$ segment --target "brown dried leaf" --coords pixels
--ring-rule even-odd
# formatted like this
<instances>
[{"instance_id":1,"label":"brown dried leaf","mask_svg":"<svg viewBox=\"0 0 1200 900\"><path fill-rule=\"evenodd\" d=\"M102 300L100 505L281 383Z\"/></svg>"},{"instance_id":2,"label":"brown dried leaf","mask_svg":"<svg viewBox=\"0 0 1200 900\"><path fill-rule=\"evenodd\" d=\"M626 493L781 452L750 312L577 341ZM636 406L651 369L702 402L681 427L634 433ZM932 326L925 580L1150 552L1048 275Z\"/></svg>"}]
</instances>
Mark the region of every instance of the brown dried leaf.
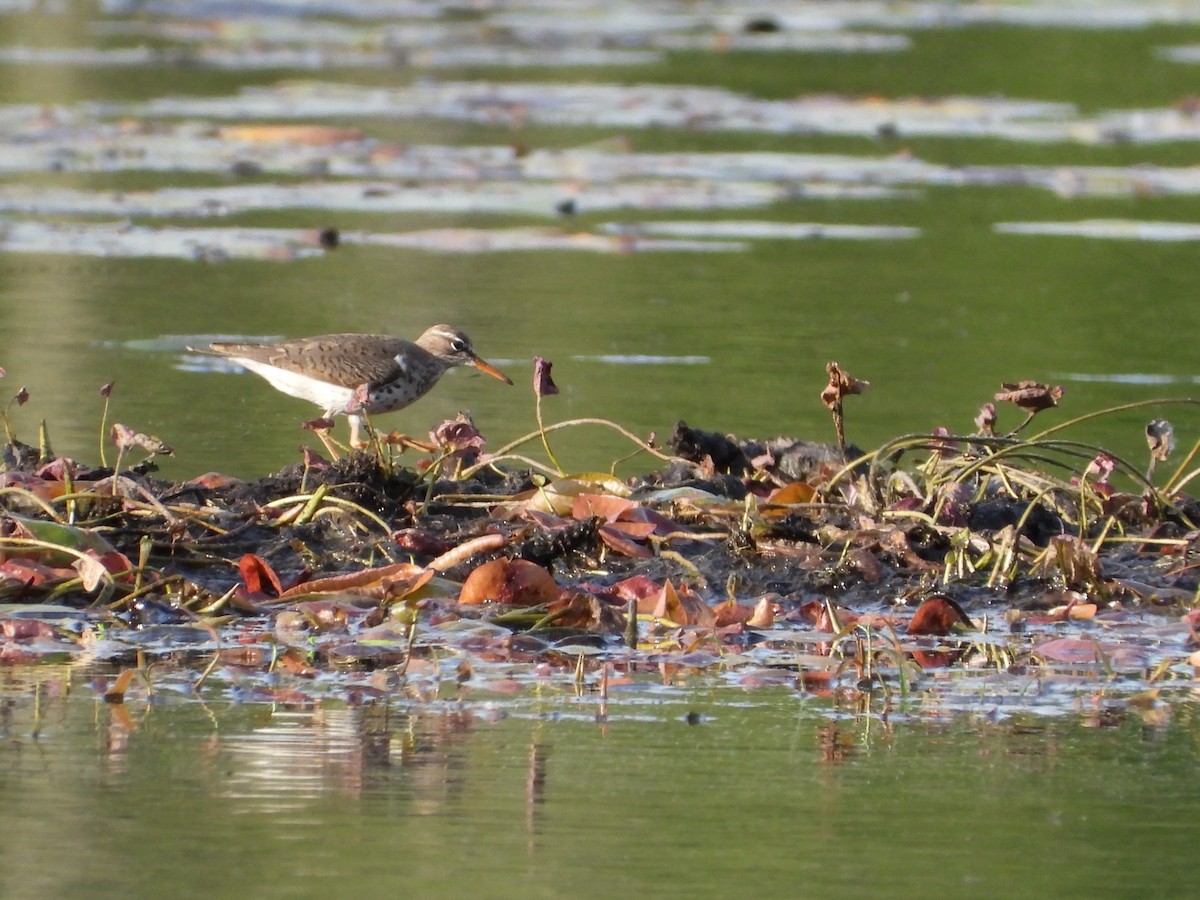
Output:
<instances>
[{"instance_id":1,"label":"brown dried leaf","mask_svg":"<svg viewBox=\"0 0 1200 900\"><path fill-rule=\"evenodd\" d=\"M121 423L114 423L110 430L110 439L122 452L139 446L152 454L174 455L173 448L153 436L138 432Z\"/></svg>"},{"instance_id":2,"label":"brown dried leaf","mask_svg":"<svg viewBox=\"0 0 1200 900\"><path fill-rule=\"evenodd\" d=\"M945 596L935 595L926 599L918 608L907 628L907 634L944 636L950 633L955 625L960 623L970 627L974 627L959 605Z\"/></svg>"},{"instance_id":3,"label":"brown dried leaf","mask_svg":"<svg viewBox=\"0 0 1200 900\"><path fill-rule=\"evenodd\" d=\"M559 394L559 389L555 384L551 376L552 363L539 356L534 356L534 374L533 379L535 394L540 397Z\"/></svg>"},{"instance_id":4,"label":"brown dried leaf","mask_svg":"<svg viewBox=\"0 0 1200 900\"><path fill-rule=\"evenodd\" d=\"M1168 420L1162 418L1153 420L1147 424L1145 431L1146 438L1150 451L1151 460L1157 462L1165 462L1174 448L1175 442L1173 427Z\"/></svg>"},{"instance_id":5,"label":"brown dried leaf","mask_svg":"<svg viewBox=\"0 0 1200 900\"><path fill-rule=\"evenodd\" d=\"M279 597L284 593L279 577L268 563L256 554L244 554L239 561L238 568L247 592L253 595L265 595Z\"/></svg>"},{"instance_id":6,"label":"brown dried leaf","mask_svg":"<svg viewBox=\"0 0 1200 900\"><path fill-rule=\"evenodd\" d=\"M459 598L460 603L466 605L497 603L518 606L532 606L551 602L559 597L559 589L553 578L544 568L526 560L501 558L483 564L472 571L463 585Z\"/></svg>"},{"instance_id":7,"label":"brown dried leaf","mask_svg":"<svg viewBox=\"0 0 1200 900\"><path fill-rule=\"evenodd\" d=\"M862 394L869 388L870 382L858 379L842 370L836 361L832 361L827 364L828 383L821 393L821 400L830 410L834 409L845 396L853 394Z\"/></svg>"},{"instance_id":8,"label":"brown dried leaf","mask_svg":"<svg viewBox=\"0 0 1200 900\"><path fill-rule=\"evenodd\" d=\"M1014 383L1002 382L1002 390L995 394L994 399L998 401L1012 402L1027 413L1032 414L1057 406L1065 390L1060 386L1053 386L1029 380Z\"/></svg>"},{"instance_id":9,"label":"brown dried leaf","mask_svg":"<svg viewBox=\"0 0 1200 900\"><path fill-rule=\"evenodd\" d=\"M655 603L652 614L657 618L668 620L678 625L696 625L710 627L715 626L716 618L714 611L690 590L683 585L677 590L669 579L664 585Z\"/></svg>"},{"instance_id":10,"label":"brown dried leaf","mask_svg":"<svg viewBox=\"0 0 1200 900\"><path fill-rule=\"evenodd\" d=\"M996 412L995 403L988 402L983 404L974 422L979 433L985 436L995 436Z\"/></svg>"}]
</instances>

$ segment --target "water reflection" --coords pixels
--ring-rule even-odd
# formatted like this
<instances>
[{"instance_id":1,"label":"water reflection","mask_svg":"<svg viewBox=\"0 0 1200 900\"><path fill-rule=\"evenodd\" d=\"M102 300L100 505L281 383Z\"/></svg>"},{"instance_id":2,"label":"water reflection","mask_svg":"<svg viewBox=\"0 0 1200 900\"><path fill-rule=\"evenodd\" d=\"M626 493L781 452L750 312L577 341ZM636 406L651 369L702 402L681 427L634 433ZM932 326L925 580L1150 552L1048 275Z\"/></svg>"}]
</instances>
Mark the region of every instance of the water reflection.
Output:
<instances>
[{"instance_id":1,"label":"water reflection","mask_svg":"<svg viewBox=\"0 0 1200 900\"><path fill-rule=\"evenodd\" d=\"M945 709L927 716L867 696L803 697L784 685L739 689L702 678L676 678L670 687L613 682L607 695L545 690L538 696L381 697L358 705L318 700L307 706L230 701L226 688L212 683L201 700L163 686L153 697L131 691L126 704L105 704L82 668L14 666L0 669L0 782L9 812L31 827L27 835L10 835L0 893L35 870L51 874L45 889L57 896L75 876L112 885L138 871L160 886L166 878L240 894L266 877L312 889L311 877L370 893L382 887L441 896L480 884L508 883L507 895L585 879L610 891L737 890L746 877L722 864L732 858L752 859L765 895L784 895L800 876L813 888L842 895L847 871L860 888L893 896L910 894L918 882L912 860L924 860L923 883L947 889L967 878L1001 894L1017 853L1031 892L1050 891L1067 866L1073 890L1094 885L1084 859L1097 852L1136 876L1152 895L1171 885L1173 865L1194 843L1200 807L1178 792L1200 761L1200 707L1184 700L1165 717L1152 697L1115 711L1100 696L1052 719L1027 714L997 718ZM1166 862L1138 863L1130 835L1151 821ZM107 836L63 862L52 838L74 829ZM916 816L920 821L897 846L894 828ZM200 847L237 847L235 856L198 853ZM1058 839L1078 833L1077 848ZM104 848L122 846L119 860Z\"/></svg>"}]
</instances>

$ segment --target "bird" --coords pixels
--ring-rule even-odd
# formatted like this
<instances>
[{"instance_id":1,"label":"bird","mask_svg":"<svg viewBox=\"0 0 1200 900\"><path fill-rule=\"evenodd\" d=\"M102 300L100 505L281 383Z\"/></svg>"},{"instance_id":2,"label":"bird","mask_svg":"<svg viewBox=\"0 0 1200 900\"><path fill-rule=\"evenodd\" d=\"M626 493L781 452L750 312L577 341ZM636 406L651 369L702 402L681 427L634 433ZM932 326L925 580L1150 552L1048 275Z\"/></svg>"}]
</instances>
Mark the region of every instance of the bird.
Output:
<instances>
[{"instance_id":1,"label":"bird","mask_svg":"<svg viewBox=\"0 0 1200 900\"><path fill-rule=\"evenodd\" d=\"M385 335L349 333L323 335L271 343L215 342L192 351L223 357L263 377L278 391L317 404L326 419L345 413L351 425L351 447L365 447L360 432L362 416L395 411L407 407L428 392L448 369L467 365L510 385L510 378L477 355L470 339L462 330L442 323L427 328L415 341Z\"/></svg>"}]
</instances>

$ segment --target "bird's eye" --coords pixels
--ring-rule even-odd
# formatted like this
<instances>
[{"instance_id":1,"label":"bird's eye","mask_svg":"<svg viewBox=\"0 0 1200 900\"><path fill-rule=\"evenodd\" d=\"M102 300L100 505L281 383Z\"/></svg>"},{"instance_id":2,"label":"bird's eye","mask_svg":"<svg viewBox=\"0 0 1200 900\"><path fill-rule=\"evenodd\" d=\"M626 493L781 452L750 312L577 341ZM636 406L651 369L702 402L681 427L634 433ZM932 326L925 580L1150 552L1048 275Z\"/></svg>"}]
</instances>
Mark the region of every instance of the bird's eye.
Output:
<instances>
[{"instance_id":1,"label":"bird's eye","mask_svg":"<svg viewBox=\"0 0 1200 900\"><path fill-rule=\"evenodd\" d=\"M468 348L467 343L461 339L455 339L450 343L451 348L454 352L459 353L466 351Z\"/></svg>"}]
</instances>

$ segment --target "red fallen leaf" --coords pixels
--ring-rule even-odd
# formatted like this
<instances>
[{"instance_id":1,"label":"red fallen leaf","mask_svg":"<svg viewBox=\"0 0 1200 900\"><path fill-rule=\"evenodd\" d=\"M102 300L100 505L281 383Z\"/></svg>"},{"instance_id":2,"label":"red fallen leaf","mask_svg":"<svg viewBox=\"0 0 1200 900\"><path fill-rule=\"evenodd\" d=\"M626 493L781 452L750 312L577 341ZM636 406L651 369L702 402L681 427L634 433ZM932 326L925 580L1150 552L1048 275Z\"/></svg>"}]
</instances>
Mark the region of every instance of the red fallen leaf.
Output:
<instances>
[{"instance_id":1,"label":"red fallen leaf","mask_svg":"<svg viewBox=\"0 0 1200 900\"><path fill-rule=\"evenodd\" d=\"M300 445L298 449L301 454L304 467L313 471L322 471L326 470L330 467L330 463L319 453L306 444Z\"/></svg>"},{"instance_id":2,"label":"red fallen leaf","mask_svg":"<svg viewBox=\"0 0 1200 900\"><path fill-rule=\"evenodd\" d=\"M614 522L605 523L601 528L613 530L633 539L643 540L656 532L656 525L649 522L622 520Z\"/></svg>"},{"instance_id":3,"label":"red fallen leaf","mask_svg":"<svg viewBox=\"0 0 1200 900\"><path fill-rule=\"evenodd\" d=\"M33 473L35 477L50 481L60 481L73 480L78 467L74 460L61 456L37 467Z\"/></svg>"},{"instance_id":4,"label":"red fallen leaf","mask_svg":"<svg viewBox=\"0 0 1200 900\"><path fill-rule=\"evenodd\" d=\"M974 627L959 605L945 596L936 595L928 598L919 606L907 628L907 635L930 635L943 636L949 634L957 622L972 627Z\"/></svg>"},{"instance_id":5,"label":"red fallen leaf","mask_svg":"<svg viewBox=\"0 0 1200 900\"><path fill-rule=\"evenodd\" d=\"M39 639L57 639L58 633L51 625L43 621L35 619L13 619L0 619L0 635L10 640L17 641L31 641Z\"/></svg>"},{"instance_id":6,"label":"red fallen leaf","mask_svg":"<svg viewBox=\"0 0 1200 900\"><path fill-rule=\"evenodd\" d=\"M800 674L800 680L802 688L813 693L823 695L829 693L834 680L834 673L829 670L813 670L805 669Z\"/></svg>"},{"instance_id":7,"label":"red fallen leaf","mask_svg":"<svg viewBox=\"0 0 1200 900\"><path fill-rule=\"evenodd\" d=\"M242 556L238 564L239 571L248 593L253 595L260 594L277 597L281 596L284 590L278 577L271 566L258 555L249 553Z\"/></svg>"},{"instance_id":8,"label":"red fallen leaf","mask_svg":"<svg viewBox=\"0 0 1200 900\"><path fill-rule=\"evenodd\" d=\"M666 619L679 625L695 625L711 627L717 622L714 610L687 588L682 586L677 590L669 579L656 599L651 613L655 618Z\"/></svg>"},{"instance_id":9,"label":"red fallen leaf","mask_svg":"<svg viewBox=\"0 0 1200 900\"><path fill-rule=\"evenodd\" d=\"M404 528L393 533L392 540L404 550L424 556L438 556L449 550L452 545L442 537L421 528Z\"/></svg>"},{"instance_id":10,"label":"red fallen leaf","mask_svg":"<svg viewBox=\"0 0 1200 900\"><path fill-rule=\"evenodd\" d=\"M731 625L744 624L751 618L755 611L752 607L741 605L731 598L711 608L715 618L716 627L721 628Z\"/></svg>"},{"instance_id":11,"label":"red fallen leaf","mask_svg":"<svg viewBox=\"0 0 1200 900\"><path fill-rule=\"evenodd\" d=\"M1094 663L1098 661L1097 650L1099 645L1096 641L1071 638L1062 638L1044 642L1034 647L1034 653L1044 660L1048 661L1070 663Z\"/></svg>"},{"instance_id":12,"label":"red fallen leaf","mask_svg":"<svg viewBox=\"0 0 1200 900\"><path fill-rule=\"evenodd\" d=\"M318 674L318 670L309 664L304 654L294 647L290 647L276 657L274 666L298 677L313 678Z\"/></svg>"},{"instance_id":13,"label":"red fallen leaf","mask_svg":"<svg viewBox=\"0 0 1200 900\"><path fill-rule=\"evenodd\" d=\"M962 656L964 651L960 649L951 649L935 651L914 650L909 654L913 660L924 669L944 668L950 666Z\"/></svg>"},{"instance_id":14,"label":"red fallen leaf","mask_svg":"<svg viewBox=\"0 0 1200 900\"><path fill-rule=\"evenodd\" d=\"M812 628L816 631L835 633L859 622L860 617L844 608L835 607L834 611L837 617L836 621L830 616L828 604L820 604L818 612Z\"/></svg>"},{"instance_id":15,"label":"red fallen leaf","mask_svg":"<svg viewBox=\"0 0 1200 900\"><path fill-rule=\"evenodd\" d=\"M435 574L434 570L410 563L397 563L386 566L375 567L354 572L307 580L290 587L280 594L280 599L293 599L303 596L355 592L396 600L407 596L424 586Z\"/></svg>"},{"instance_id":16,"label":"red fallen leaf","mask_svg":"<svg viewBox=\"0 0 1200 900\"><path fill-rule=\"evenodd\" d=\"M631 558L650 558L654 555L650 549L629 539L622 531L612 524L603 524L597 533L605 545L618 553Z\"/></svg>"},{"instance_id":17,"label":"red fallen leaf","mask_svg":"<svg viewBox=\"0 0 1200 900\"><path fill-rule=\"evenodd\" d=\"M643 506L638 506L622 517L620 524L633 523L652 523L655 527L655 533L664 536L685 530L678 523L656 511Z\"/></svg>"},{"instance_id":18,"label":"red fallen leaf","mask_svg":"<svg viewBox=\"0 0 1200 900\"><path fill-rule=\"evenodd\" d=\"M242 483L242 480L225 474L214 472L209 472L189 480L186 484L190 486L194 486L211 490L215 490L233 486Z\"/></svg>"},{"instance_id":19,"label":"red fallen leaf","mask_svg":"<svg viewBox=\"0 0 1200 900\"><path fill-rule=\"evenodd\" d=\"M54 567L48 566L31 559L8 559L0 564L0 574L25 583L29 586L36 586L48 582L53 582L65 580L76 577L77 573L73 568Z\"/></svg>"},{"instance_id":20,"label":"red fallen leaf","mask_svg":"<svg viewBox=\"0 0 1200 900\"><path fill-rule=\"evenodd\" d=\"M656 596L663 586L644 576L636 575L615 583L604 590L604 593L623 601L634 600L640 602L645 599Z\"/></svg>"},{"instance_id":21,"label":"red fallen leaf","mask_svg":"<svg viewBox=\"0 0 1200 900\"><path fill-rule=\"evenodd\" d=\"M525 560L501 558L483 564L472 571L463 585L458 602L465 605L496 603L519 606L532 606L551 602L559 597L559 589L549 572L534 563Z\"/></svg>"},{"instance_id":22,"label":"red fallen leaf","mask_svg":"<svg viewBox=\"0 0 1200 900\"><path fill-rule=\"evenodd\" d=\"M637 507L639 505L634 501L611 495L580 493L573 498L571 514L573 518L583 521L593 517L599 517L608 522L614 522Z\"/></svg>"},{"instance_id":23,"label":"red fallen leaf","mask_svg":"<svg viewBox=\"0 0 1200 900\"><path fill-rule=\"evenodd\" d=\"M816 489L810 484L806 482L792 482L771 492L766 499L766 503L776 505L787 505L811 503L816 495Z\"/></svg>"},{"instance_id":24,"label":"red fallen leaf","mask_svg":"<svg viewBox=\"0 0 1200 900\"><path fill-rule=\"evenodd\" d=\"M1034 654L1045 661L1072 664L1088 664L1101 662L1101 655L1109 664L1126 667L1137 667L1145 664L1145 653L1139 648L1131 645L1070 638L1061 638L1037 644L1033 649Z\"/></svg>"},{"instance_id":25,"label":"red fallen leaf","mask_svg":"<svg viewBox=\"0 0 1200 900\"><path fill-rule=\"evenodd\" d=\"M756 604L749 619L744 623L751 628L769 628L774 625L775 617L775 607L770 597L764 596Z\"/></svg>"}]
</instances>

